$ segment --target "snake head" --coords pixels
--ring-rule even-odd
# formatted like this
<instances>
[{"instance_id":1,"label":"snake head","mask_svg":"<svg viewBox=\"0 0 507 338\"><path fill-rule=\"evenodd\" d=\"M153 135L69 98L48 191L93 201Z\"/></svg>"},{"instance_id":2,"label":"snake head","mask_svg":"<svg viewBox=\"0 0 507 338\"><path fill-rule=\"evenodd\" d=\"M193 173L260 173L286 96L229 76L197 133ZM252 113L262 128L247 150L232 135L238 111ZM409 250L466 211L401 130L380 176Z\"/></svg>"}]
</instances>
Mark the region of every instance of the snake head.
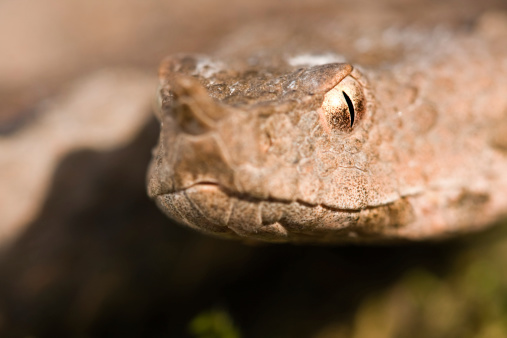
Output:
<instances>
[{"instance_id":1,"label":"snake head","mask_svg":"<svg viewBox=\"0 0 507 338\"><path fill-rule=\"evenodd\" d=\"M161 135L148 176L148 193L170 217L202 231L232 237L257 237L263 240L286 241L291 231L308 232L318 226L330 226L341 229L358 222L360 210L396 197L395 191L378 184L371 185L372 169L371 160L363 149L371 119L372 110L369 104L366 82L358 70L346 63L333 63L301 68L282 63L275 66L231 62L227 66L203 56L179 56L166 59L160 71L159 107L157 115L161 123Z\"/></svg>"}]
</instances>

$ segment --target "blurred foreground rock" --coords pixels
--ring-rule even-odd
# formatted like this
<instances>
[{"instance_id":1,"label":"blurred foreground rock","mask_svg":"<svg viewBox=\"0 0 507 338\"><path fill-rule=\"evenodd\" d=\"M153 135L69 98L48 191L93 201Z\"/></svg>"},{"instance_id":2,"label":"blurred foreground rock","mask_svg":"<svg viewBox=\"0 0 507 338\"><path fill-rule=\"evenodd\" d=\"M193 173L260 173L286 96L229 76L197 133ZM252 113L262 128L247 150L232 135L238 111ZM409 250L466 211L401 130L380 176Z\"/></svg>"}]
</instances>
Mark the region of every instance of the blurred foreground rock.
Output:
<instances>
[{"instance_id":1,"label":"blurred foreground rock","mask_svg":"<svg viewBox=\"0 0 507 338\"><path fill-rule=\"evenodd\" d=\"M106 69L92 74L75 82L58 97L39 104L32 119L12 132L0 136L0 184L2 191L0 195L0 248L12 241L39 212L46 195L56 168L65 155L81 149L91 149L99 151L106 151L124 146L133 139L151 115L151 106L155 85L153 77L141 72L128 69ZM71 181L66 191L62 191L62 197L70 193L76 183Z\"/></svg>"}]
</instances>

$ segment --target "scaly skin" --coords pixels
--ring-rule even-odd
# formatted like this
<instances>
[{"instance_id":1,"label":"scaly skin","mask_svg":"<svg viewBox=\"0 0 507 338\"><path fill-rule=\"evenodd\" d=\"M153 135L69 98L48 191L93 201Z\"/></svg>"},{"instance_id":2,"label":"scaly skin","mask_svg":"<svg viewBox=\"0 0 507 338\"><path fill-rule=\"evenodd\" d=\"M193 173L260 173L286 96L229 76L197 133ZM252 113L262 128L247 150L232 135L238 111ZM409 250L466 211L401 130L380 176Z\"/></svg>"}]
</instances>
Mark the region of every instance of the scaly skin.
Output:
<instances>
[{"instance_id":1,"label":"scaly skin","mask_svg":"<svg viewBox=\"0 0 507 338\"><path fill-rule=\"evenodd\" d=\"M179 55L168 58L161 66L158 117L161 122L161 135L148 175L148 193L167 215L195 229L220 236L278 242L311 242L380 241L437 238L484 228L503 216L507 207L507 142L505 138L507 110L507 53L495 38L478 31L415 29L398 30L391 28L375 33L369 32L353 39L337 29L325 35L318 34L318 27L307 27L310 38L299 37L294 44L285 41L282 34L261 50L254 40L210 57L199 55ZM370 44L366 49L380 51L373 59L364 50L366 41Z\"/></svg>"}]
</instances>

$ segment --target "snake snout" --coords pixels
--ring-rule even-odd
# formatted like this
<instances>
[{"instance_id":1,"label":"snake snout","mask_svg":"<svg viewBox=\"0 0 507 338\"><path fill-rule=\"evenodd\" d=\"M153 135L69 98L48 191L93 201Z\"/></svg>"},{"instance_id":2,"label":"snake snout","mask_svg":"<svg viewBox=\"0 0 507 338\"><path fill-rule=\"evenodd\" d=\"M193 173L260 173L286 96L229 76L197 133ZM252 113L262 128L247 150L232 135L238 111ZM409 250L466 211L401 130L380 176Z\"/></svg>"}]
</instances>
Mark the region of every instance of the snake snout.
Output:
<instances>
[{"instance_id":1,"label":"snake snout","mask_svg":"<svg viewBox=\"0 0 507 338\"><path fill-rule=\"evenodd\" d=\"M226 110L212 99L208 94L207 90L200 84L198 80L192 77L183 75L176 75L171 78L169 83L173 97L173 103L171 107L171 112L183 132L193 135L197 135L202 134L214 129L218 121L226 115Z\"/></svg>"}]
</instances>

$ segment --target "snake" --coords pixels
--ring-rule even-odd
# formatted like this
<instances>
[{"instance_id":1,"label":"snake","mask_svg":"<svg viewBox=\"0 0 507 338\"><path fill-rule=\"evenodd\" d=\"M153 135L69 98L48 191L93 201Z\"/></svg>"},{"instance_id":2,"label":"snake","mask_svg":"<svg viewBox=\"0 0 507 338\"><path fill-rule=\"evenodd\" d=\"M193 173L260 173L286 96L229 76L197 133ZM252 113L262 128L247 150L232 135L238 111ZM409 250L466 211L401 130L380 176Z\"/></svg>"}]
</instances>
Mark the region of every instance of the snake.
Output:
<instances>
[{"instance_id":1,"label":"snake","mask_svg":"<svg viewBox=\"0 0 507 338\"><path fill-rule=\"evenodd\" d=\"M169 217L195 230L218 237L281 243L362 243L446 238L486 228L504 217L507 206L507 48L503 42L507 34L505 17L487 13L470 27L387 25L349 34L340 22L322 22L288 25L247 29L233 36L214 54L177 54L167 57L160 65L156 115L160 123L160 135L147 176L148 194ZM268 38L258 32L271 32Z\"/></svg>"}]
</instances>

